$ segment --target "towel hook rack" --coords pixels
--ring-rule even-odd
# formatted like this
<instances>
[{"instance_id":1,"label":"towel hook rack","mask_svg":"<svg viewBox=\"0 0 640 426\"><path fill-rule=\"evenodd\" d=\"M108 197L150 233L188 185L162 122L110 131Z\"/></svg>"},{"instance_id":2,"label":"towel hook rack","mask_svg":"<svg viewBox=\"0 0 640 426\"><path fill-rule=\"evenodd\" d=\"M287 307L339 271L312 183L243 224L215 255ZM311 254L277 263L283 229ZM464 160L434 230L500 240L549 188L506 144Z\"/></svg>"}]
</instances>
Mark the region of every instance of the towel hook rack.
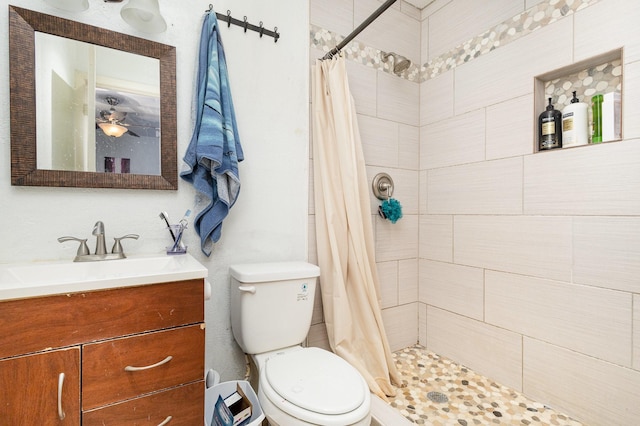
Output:
<instances>
[{"instance_id":1,"label":"towel hook rack","mask_svg":"<svg viewBox=\"0 0 640 426\"><path fill-rule=\"evenodd\" d=\"M274 38L274 42L278 43L277 42L280 37L280 33L278 33L278 28L275 26L273 31L265 28L262 21L259 22L259 26L249 23L246 15L243 20L240 20L231 16L231 11L227 9L227 13L226 15L216 12L217 18L227 23L228 28L232 24L243 28L245 33L249 30L259 33L261 39L263 35L266 35ZM208 10L205 10L205 13L209 13L214 11L213 4L209 4Z\"/></svg>"}]
</instances>

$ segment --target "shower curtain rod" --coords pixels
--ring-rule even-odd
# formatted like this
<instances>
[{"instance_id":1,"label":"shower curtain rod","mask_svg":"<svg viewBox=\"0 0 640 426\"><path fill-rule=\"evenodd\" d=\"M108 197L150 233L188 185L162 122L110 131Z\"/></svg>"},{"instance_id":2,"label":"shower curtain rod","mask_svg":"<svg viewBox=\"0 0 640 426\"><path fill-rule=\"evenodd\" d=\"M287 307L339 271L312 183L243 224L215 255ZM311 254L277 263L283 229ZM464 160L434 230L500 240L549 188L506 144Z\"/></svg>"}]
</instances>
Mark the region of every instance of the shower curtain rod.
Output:
<instances>
[{"instance_id":1,"label":"shower curtain rod","mask_svg":"<svg viewBox=\"0 0 640 426\"><path fill-rule=\"evenodd\" d=\"M374 12L353 31L341 42L334 48L325 55L321 60L330 59L334 56L361 32L384 12L392 5L398 0L388 0Z\"/></svg>"}]
</instances>

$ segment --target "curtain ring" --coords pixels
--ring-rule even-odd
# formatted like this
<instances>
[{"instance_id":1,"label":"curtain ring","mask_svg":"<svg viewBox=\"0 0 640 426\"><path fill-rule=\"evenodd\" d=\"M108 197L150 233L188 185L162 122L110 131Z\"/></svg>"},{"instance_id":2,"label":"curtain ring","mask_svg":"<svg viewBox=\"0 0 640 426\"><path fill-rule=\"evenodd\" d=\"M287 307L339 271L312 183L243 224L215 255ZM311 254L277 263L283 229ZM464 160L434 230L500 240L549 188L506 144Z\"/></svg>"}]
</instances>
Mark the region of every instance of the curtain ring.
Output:
<instances>
[{"instance_id":1,"label":"curtain ring","mask_svg":"<svg viewBox=\"0 0 640 426\"><path fill-rule=\"evenodd\" d=\"M263 26L263 22L261 21L259 22L260 30L260 38L262 38L264 30Z\"/></svg>"},{"instance_id":2,"label":"curtain ring","mask_svg":"<svg viewBox=\"0 0 640 426\"><path fill-rule=\"evenodd\" d=\"M247 16L244 16L244 30L245 34L248 28L248 25Z\"/></svg>"},{"instance_id":3,"label":"curtain ring","mask_svg":"<svg viewBox=\"0 0 640 426\"><path fill-rule=\"evenodd\" d=\"M231 25L231 11L229 10L227 10L227 19L228 29Z\"/></svg>"}]
</instances>

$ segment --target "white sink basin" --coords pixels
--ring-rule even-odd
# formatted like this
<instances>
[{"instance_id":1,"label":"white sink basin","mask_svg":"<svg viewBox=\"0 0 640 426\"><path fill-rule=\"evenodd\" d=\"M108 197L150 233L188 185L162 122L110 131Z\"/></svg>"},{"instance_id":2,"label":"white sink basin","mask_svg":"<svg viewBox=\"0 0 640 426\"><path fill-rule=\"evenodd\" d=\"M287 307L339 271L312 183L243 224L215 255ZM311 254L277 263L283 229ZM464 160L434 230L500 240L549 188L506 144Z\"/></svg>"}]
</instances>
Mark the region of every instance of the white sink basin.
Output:
<instances>
[{"instance_id":1,"label":"white sink basin","mask_svg":"<svg viewBox=\"0 0 640 426\"><path fill-rule=\"evenodd\" d=\"M65 261L45 263L31 263L16 265L0 265L0 300L44 295L96 290L115 287L122 287L201 278L206 278L208 273L206 268L188 254L171 256L163 255L151 257L130 257L125 259L91 262L77 262Z\"/></svg>"}]
</instances>

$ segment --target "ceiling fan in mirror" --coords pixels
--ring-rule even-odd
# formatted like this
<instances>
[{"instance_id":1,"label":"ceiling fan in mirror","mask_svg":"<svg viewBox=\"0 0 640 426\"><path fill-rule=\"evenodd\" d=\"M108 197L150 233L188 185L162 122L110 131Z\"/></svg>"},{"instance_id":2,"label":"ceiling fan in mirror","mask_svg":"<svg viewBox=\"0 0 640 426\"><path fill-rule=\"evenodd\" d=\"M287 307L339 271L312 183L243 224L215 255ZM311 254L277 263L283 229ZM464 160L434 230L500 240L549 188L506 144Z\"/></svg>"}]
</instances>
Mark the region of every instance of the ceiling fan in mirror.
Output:
<instances>
[{"instance_id":1,"label":"ceiling fan in mirror","mask_svg":"<svg viewBox=\"0 0 640 426\"><path fill-rule=\"evenodd\" d=\"M127 112L117 111L115 107L120 103L118 98L111 96L106 96L104 99L110 106L109 110L101 110L98 117L96 119L96 126L100 128L107 136L120 137L126 133L134 137L139 137L139 135L129 129L130 124L125 123L127 116Z\"/></svg>"}]
</instances>

